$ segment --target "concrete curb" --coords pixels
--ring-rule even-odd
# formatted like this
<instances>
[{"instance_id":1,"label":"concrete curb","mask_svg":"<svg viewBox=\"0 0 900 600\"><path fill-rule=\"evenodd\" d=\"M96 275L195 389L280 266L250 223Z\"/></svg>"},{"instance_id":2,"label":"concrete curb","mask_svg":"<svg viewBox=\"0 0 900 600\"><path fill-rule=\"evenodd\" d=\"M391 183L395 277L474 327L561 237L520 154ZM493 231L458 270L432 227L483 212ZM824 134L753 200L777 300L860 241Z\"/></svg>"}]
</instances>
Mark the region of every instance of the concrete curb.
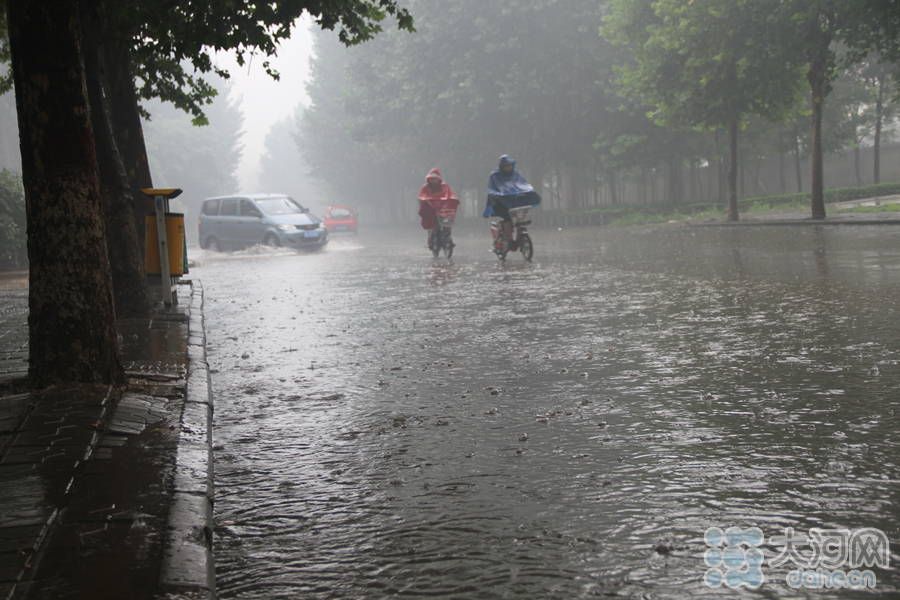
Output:
<instances>
[{"instance_id":1,"label":"concrete curb","mask_svg":"<svg viewBox=\"0 0 900 600\"><path fill-rule=\"evenodd\" d=\"M184 407L181 419L174 480L174 490L168 521L167 539L164 548L160 579L161 598L199 598L212 599L216 598L214 563L212 550L214 489L212 453L212 428L213 406L209 369L206 356L206 341L203 310L203 290L199 281L191 281L189 316L188 363Z\"/></svg>"}]
</instances>

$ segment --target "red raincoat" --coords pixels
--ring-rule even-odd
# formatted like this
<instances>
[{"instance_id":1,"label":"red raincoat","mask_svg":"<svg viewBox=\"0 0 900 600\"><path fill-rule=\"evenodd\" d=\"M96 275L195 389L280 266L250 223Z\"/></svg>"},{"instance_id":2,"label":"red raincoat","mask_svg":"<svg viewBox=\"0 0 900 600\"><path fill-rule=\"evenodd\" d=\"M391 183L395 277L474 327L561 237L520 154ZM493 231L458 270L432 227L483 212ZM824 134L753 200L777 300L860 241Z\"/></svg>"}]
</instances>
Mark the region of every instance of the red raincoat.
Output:
<instances>
[{"instance_id":1,"label":"red raincoat","mask_svg":"<svg viewBox=\"0 0 900 600\"><path fill-rule=\"evenodd\" d=\"M426 177L426 182L419 191L419 209L418 213L421 219L421 225L423 229L429 230L435 227L435 219L437 214L445 214L449 213L455 216L459 205L459 200L449 185L444 182L439 168L433 168Z\"/></svg>"}]
</instances>

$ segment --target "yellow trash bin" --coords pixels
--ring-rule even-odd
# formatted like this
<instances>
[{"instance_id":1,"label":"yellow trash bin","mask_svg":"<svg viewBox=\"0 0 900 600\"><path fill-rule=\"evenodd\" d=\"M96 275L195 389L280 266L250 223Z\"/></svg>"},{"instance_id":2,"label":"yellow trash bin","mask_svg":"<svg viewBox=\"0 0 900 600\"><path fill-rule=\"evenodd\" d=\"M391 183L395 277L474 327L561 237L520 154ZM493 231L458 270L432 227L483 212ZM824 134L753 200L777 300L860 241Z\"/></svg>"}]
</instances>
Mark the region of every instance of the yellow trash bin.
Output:
<instances>
[{"instance_id":1,"label":"yellow trash bin","mask_svg":"<svg viewBox=\"0 0 900 600\"><path fill-rule=\"evenodd\" d=\"M186 274L186 256L185 252L186 242L184 224L184 215L180 213L166 213L166 225L170 271L172 276L180 276ZM147 274L160 274L161 270L157 234L156 216L148 215L145 219L145 269Z\"/></svg>"}]
</instances>

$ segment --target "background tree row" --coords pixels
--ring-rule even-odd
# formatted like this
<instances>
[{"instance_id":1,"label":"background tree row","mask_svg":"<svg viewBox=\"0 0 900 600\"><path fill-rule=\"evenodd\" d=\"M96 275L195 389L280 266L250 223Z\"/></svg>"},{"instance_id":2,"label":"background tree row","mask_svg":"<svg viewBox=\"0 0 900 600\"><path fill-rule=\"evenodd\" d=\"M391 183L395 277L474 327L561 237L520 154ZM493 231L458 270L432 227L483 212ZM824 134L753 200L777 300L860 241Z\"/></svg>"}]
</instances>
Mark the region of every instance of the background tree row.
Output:
<instances>
[{"instance_id":1,"label":"background tree row","mask_svg":"<svg viewBox=\"0 0 900 600\"><path fill-rule=\"evenodd\" d=\"M498 153L517 154L531 179L543 182L549 206L570 209L623 202L680 203L714 199L730 207L730 217L736 218L736 198L759 189L760 170L777 165L779 191L810 190L819 195L824 182L821 156L846 150L854 153L858 181L881 180L880 147L894 131L896 14L889 3L874 0L857 3L765 0L627 0L597 1L513 0L499 4L460 0L437 5L426 0L409 0L408 7L417 17L417 33L388 32L370 44L346 52L326 36L319 40L310 95L313 103L300 125L300 147L315 176L325 182L335 197L371 208L371 212L394 219L410 213L409 199L428 166L440 163L453 183L477 196ZM874 165L863 174L860 158L874 151Z\"/></svg>"}]
</instances>

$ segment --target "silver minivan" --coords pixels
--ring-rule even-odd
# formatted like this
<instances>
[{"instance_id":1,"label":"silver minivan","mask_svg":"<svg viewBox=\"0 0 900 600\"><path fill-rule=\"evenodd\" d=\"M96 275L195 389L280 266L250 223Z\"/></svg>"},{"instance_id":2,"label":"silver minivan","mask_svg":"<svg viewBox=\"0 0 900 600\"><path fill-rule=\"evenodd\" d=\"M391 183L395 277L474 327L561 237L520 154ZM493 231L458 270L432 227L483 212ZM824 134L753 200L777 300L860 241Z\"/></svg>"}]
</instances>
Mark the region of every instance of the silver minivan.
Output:
<instances>
[{"instance_id":1,"label":"silver minivan","mask_svg":"<svg viewBox=\"0 0 900 600\"><path fill-rule=\"evenodd\" d=\"M204 201L199 219L199 238L201 247L219 250L260 244L298 248L319 248L327 244L328 234L322 221L292 198L282 194L249 194L210 198Z\"/></svg>"}]
</instances>

